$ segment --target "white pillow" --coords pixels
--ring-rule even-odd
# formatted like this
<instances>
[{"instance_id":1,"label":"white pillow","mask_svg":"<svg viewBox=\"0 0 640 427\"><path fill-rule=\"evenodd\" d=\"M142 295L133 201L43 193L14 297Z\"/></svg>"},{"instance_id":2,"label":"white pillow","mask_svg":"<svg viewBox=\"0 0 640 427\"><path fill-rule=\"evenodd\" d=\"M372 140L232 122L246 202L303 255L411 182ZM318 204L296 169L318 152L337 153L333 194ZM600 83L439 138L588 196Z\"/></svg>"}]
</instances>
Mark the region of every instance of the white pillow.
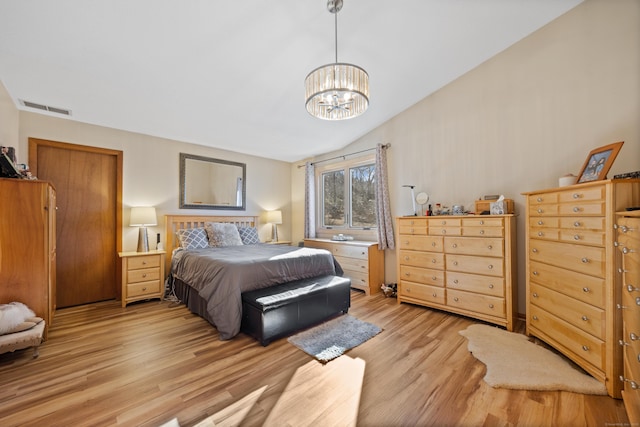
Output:
<instances>
[{"instance_id":1,"label":"white pillow","mask_svg":"<svg viewBox=\"0 0 640 427\"><path fill-rule=\"evenodd\" d=\"M237 246L243 244L236 225L228 223L217 223L207 222L205 224L205 228L208 238L209 246L214 247Z\"/></svg>"},{"instance_id":2,"label":"white pillow","mask_svg":"<svg viewBox=\"0 0 640 427\"><path fill-rule=\"evenodd\" d=\"M9 304L0 304L0 335L2 335L15 330L16 327L30 318L35 317L35 313L24 304L19 302L13 302Z\"/></svg>"}]
</instances>

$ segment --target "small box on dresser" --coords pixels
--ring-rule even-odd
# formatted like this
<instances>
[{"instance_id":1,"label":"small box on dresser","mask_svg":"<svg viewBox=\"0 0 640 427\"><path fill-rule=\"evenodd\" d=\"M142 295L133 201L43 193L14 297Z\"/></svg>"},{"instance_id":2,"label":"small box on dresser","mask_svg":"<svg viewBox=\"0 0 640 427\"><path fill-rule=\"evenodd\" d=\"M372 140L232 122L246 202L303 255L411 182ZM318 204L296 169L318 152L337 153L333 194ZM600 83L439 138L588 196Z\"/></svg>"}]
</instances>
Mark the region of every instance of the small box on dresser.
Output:
<instances>
[{"instance_id":1,"label":"small box on dresser","mask_svg":"<svg viewBox=\"0 0 640 427\"><path fill-rule=\"evenodd\" d=\"M526 306L527 320L526 333L537 337L558 350L604 384L609 395L616 398L621 398L622 351L618 343L622 336L621 315L615 304L620 302L621 276L617 268L621 254L615 250L615 212L640 201L640 179L597 181L524 193L526 200Z\"/></svg>"},{"instance_id":2,"label":"small box on dresser","mask_svg":"<svg viewBox=\"0 0 640 427\"><path fill-rule=\"evenodd\" d=\"M503 326L513 332L517 320L516 249L515 215L470 215L457 216L397 217L398 243L398 301L422 305L461 314Z\"/></svg>"},{"instance_id":3,"label":"small box on dresser","mask_svg":"<svg viewBox=\"0 0 640 427\"><path fill-rule=\"evenodd\" d=\"M163 275L164 269L165 251L159 251L139 252L120 252L119 255L122 259L122 294L121 299L123 308L130 302L142 300L158 298L162 300L164 295L164 284Z\"/></svg>"},{"instance_id":4,"label":"small box on dresser","mask_svg":"<svg viewBox=\"0 0 640 427\"><path fill-rule=\"evenodd\" d=\"M623 349L623 372L621 378L623 385L622 396L631 426L640 425L640 210L617 212L616 229L617 233L616 246L622 254L620 269L622 276L622 295L619 307L622 313L623 332L620 344Z\"/></svg>"}]
</instances>

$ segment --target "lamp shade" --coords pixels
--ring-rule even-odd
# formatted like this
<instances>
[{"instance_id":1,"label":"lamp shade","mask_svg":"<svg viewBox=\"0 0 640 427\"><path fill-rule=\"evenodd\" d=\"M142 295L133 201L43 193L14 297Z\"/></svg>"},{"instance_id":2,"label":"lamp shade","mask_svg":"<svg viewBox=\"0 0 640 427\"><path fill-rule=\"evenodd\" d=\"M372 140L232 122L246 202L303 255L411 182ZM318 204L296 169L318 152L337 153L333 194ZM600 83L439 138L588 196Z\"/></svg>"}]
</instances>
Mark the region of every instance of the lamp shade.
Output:
<instances>
[{"instance_id":1,"label":"lamp shade","mask_svg":"<svg viewBox=\"0 0 640 427\"><path fill-rule=\"evenodd\" d=\"M154 207L132 207L130 215L130 226L153 226L157 225L157 221L156 212Z\"/></svg>"},{"instance_id":2,"label":"lamp shade","mask_svg":"<svg viewBox=\"0 0 640 427\"><path fill-rule=\"evenodd\" d=\"M279 210L274 210L272 211L267 211L266 216L266 221L267 223L276 224L282 224L282 212Z\"/></svg>"}]
</instances>

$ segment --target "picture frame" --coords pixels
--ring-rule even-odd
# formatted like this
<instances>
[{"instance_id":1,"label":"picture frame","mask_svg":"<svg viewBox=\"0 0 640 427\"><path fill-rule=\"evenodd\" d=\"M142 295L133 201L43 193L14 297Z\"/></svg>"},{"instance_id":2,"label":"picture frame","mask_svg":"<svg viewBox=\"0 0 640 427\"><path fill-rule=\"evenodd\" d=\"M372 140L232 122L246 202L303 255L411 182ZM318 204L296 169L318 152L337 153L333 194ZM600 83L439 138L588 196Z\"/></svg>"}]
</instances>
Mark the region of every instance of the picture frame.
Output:
<instances>
[{"instance_id":1,"label":"picture frame","mask_svg":"<svg viewBox=\"0 0 640 427\"><path fill-rule=\"evenodd\" d=\"M591 151L587 157L579 175L578 183L596 181L605 179L612 165L622 146L625 141L621 141L597 148Z\"/></svg>"}]
</instances>

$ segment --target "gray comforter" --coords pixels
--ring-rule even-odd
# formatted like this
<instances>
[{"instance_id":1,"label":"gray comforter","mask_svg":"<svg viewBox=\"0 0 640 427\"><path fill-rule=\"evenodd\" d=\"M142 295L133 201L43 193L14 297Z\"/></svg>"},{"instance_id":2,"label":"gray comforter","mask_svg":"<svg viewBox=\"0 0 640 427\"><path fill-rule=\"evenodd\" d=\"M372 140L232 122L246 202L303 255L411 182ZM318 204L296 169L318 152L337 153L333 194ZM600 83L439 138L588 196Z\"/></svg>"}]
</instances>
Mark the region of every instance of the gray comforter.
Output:
<instances>
[{"instance_id":1,"label":"gray comforter","mask_svg":"<svg viewBox=\"0 0 640 427\"><path fill-rule=\"evenodd\" d=\"M194 288L202 298L207 301L207 311L217 329L222 340L230 339L239 333L242 319L242 306L241 293L248 291L291 281L323 275L342 275L342 270L329 251L321 249L305 248L277 245L260 244L189 250L177 250L173 256L171 275Z\"/></svg>"}]
</instances>

